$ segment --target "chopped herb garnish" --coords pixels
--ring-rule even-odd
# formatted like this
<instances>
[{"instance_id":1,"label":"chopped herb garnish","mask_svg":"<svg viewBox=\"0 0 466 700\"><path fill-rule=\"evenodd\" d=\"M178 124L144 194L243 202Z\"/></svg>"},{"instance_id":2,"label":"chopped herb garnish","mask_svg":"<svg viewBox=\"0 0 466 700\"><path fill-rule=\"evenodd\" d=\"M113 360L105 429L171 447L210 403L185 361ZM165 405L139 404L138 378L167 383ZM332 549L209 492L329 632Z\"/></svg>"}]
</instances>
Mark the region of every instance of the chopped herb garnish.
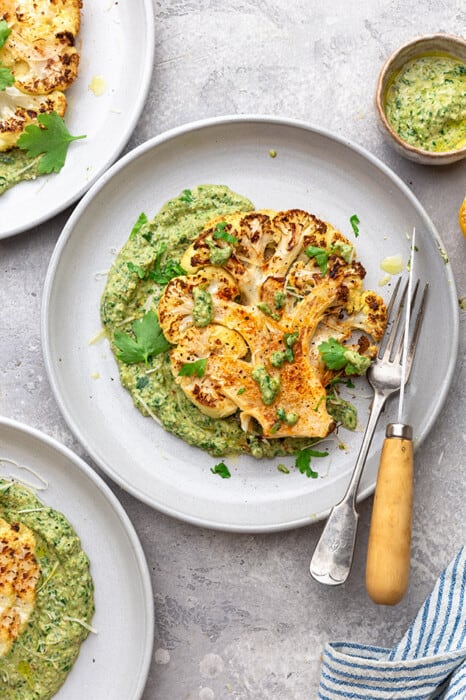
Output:
<instances>
[{"instance_id":1,"label":"chopped herb garnish","mask_svg":"<svg viewBox=\"0 0 466 700\"><path fill-rule=\"evenodd\" d=\"M242 394L246 391L246 387L240 387L237 392L237 395L241 395Z\"/></svg>"},{"instance_id":2,"label":"chopped herb garnish","mask_svg":"<svg viewBox=\"0 0 466 700\"><path fill-rule=\"evenodd\" d=\"M359 227L360 221L357 215L353 214L350 218L350 223L353 229L353 230L355 237L359 237Z\"/></svg>"},{"instance_id":3,"label":"chopped herb garnish","mask_svg":"<svg viewBox=\"0 0 466 700\"><path fill-rule=\"evenodd\" d=\"M276 309L280 309L284 307L286 302L286 292L282 290L277 290L274 294L274 302Z\"/></svg>"},{"instance_id":4,"label":"chopped herb garnish","mask_svg":"<svg viewBox=\"0 0 466 700\"><path fill-rule=\"evenodd\" d=\"M130 239L135 237L143 225L148 222L148 218L144 212L142 212L139 216L132 229L129 237Z\"/></svg>"},{"instance_id":5,"label":"chopped herb garnish","mask_svg":"<svg viewBox=\"0 0 466 700\"><path fill-rule=\"evenodd\" d=\"M296 455L295 465L298 470L309 478L318 478L318 472L314 471L310 465L312 457L319 458L328 456L328 451L323 452L314 450L311 448L305 448L299 451Z\"/></svg>"},{"instance_id":6,"label":"chopped herb garnish","mask_svg":"<svg viewBox=\"0 0 466 700\"><path fill-rule=\"evenodd\" d=\"M231 474L228 468L225 464L224 462L220 462L213 467L211 469L211 473L219 475L222 479L230 478Z\"/></svg>"},{"instance_id":7,"label":"chopped herb garnish","mask_svg":"<svg viewBox=\"0 0 466 700\"><path fill-rule=\"evenodd\" d=\"M162 286L166 285L172 278L182 275L186 275L186 272L179 263L173 260L169 259L162 266L162 257L167 248L166 244L159 244L156 248L157 254L153 269L147 272L147 276L158 284Z\"/></svg>"},{"instance_id":8,"label":"chopped herb garnish","mask_svg":"<svg viewBox=\"0 0 466 700\"><path fill-rule=\"evenodd\" d=\"M1 21L0 19L0 49L3 48L3 47L6 42L6 41L11 33L11 30L6 20L2 19Z\"/></svg>"},{"instance_id":9,"label":"chopped herb garnish","mask_svg":"<svg viewBox=\"0 0 466 700\"><path fill-rule=\"evenodd\" d=\"M359 375L364 375L370 364L370 358L364 356L343 346L335 339L331 337L327 341L323 341L318 348L320 354L324 362L329 369L336 370L345 369L345 374L350 375L354 374Z\"/></svg>"},{"instance_id":10,"label":"chopped herb garnish","mask_svg":"<svg viewBox=\"0 0 466 700\"><path fill-rule=\"evenodd\" d=\"M146 275L146 271L141 267L137 265L132 262L127 262L127 266L130 272L136 273L141 280L145 279Z\"/></svg>"},{"instance_id":11,"label":"chopped herb garnish","mask_svg":"<svg viewBox=\"0 0 466 700\"><path fill-rule=\"evenodd\" d=\"M280 314L276 312L273 312L268 303L264 302L260 302L257 304L257 308L263 313L268 316L277 321L280 320Z\"/></svg>"},{"instance_id":12,"label":"chopped herb garnish","mask_svg":"<svg viewBox=\"0 0 466 700\"><path fill-rule=\"evenodd\" d=\"M43 155L38 165L38 172L42 175L60 171L64 165L69 145L72 141L84 138L86 136L72 136L67 129L63 119L54 111L50 113L42 113L37 116L38 124L29 124L19 138L16 145L33 157Z\"/></svg>"},{"instance_id":13,"label":"chopped herb garnish","mask_svg":"<svg viewBox=\"0 0 466 700\"><path fill-rule=\"evenodd\" d=\"M180 200L187 204L191 204L193 202L193 198L192 193L190 189L184 189L181 196L180 195Z\"/></svg>"},{"instance_id":14,"label":"chopped herb garnish","mask_svg":"<svg viewBox=\"0 0 466 700\"><path fill-rule=\"evenodd\" d=\"M223 240L234 245L238 244L238 239L235 235L229 234L226 230L227 222L221 222L216 225L213 234L213 238L219 240Z\"/></svg>"},{"instance_id":15,"label":"chopped herb garnish","mask_svg":"<svg viewBox=\"0 0 466 700\"><path fill-rule=\"evenodd\" d=\"M4 91L7 87L11 87L14 84L15 80L14 76L10 69L7 67L0 65L0 91Z\"/></svg>"},{"instance_id":16,"label":"chopped herb garnish","mask_svg":"<svg viewBox=\"0 0 466 700\"><path fill-rule=\"evenodd\" d=\"M290 470L283 464L281 463L277 465L277 469L281 472L285 474L289 474L290 472Z\"/></svg>"},{"instance_id":17,"label":"chopped herb garnish","mask_svg":"<svg viewBox=\"0 0 466 700\"><path fill-rule=\"evenodd\" d=\"M133 364L141 362L148 364L149 358L166 351L170 348L170 344L166 339L159 324L157 316L153 311L149 311L143 318L133 322L132 327L134 337L126 333L119 331L114 332L114 343L119 351L118 358L127 364Z\"/></svg>"},{"instance_id":18,"label":"chopped herb garnish","mask_svg":"<svg viewBox=\"0 0 466 700\"><path fill-rule=\"evenodd\" d=\"M316 262L320 269L322 275L325 275L327 271L329 252L325 249L319 247L313 246L308 246L305 250L306 255L311 258L315 258Z\"/></svg>"},{"instance_id":19,"label":"chopped herb garnish","mask_svg":"<svg viewBox=\"0 0 466 700\"><path fill-rule=\"evenodd\" d=\"M179 376L195 376L200 377L204 376L206 368L207 362L207 358L203 358L192 362L183 364L179 372Z\"/></svg>"}]
</instances>

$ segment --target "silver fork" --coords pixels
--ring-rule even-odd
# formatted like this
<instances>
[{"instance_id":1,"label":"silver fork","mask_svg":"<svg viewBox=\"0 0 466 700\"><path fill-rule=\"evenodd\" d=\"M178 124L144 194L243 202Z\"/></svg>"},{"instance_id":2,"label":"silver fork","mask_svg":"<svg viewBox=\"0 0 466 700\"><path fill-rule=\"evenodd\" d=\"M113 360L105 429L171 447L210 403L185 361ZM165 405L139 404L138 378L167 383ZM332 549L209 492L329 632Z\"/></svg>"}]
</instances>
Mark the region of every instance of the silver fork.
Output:
<instances>
[{"instance_id":1,"label":"silver fork","mask_svg":"<svg viewBox=\"0 0 466 700\"><path fill-rule=\"evenodd\" d=\"M423 317L428 284L425 285L415 321L403 376L402 363L403 340L402 313L408 288L408 282L404 286L396 314L394 307L400 284L399 279L390 300L387 310L388 323L386 332L379 349L377 357L367 371L367 379L374 390L374 394L370 409L370 414L352 476L343 499L333 507L313 555L310 565L310 572L314 579L328 585L338 585L344 583L348 576L351 568L359 516L356 510L356 498L360 480L378 419L387 399L400 389L404 377L405 385L409 378ZM419 286L418 279L411 300L411 309L413 309Z\"/></svg>"}]
</instances>

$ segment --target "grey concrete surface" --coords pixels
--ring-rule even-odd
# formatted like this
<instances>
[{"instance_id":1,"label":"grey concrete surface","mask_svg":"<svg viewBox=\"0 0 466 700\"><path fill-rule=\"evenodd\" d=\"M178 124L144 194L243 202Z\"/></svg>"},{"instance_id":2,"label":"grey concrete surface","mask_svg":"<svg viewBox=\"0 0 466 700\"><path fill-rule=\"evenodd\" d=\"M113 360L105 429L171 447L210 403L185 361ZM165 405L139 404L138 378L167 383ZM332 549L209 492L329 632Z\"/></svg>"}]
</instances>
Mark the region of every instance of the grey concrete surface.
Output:
<instances>
[{"instance_id":1,"label":"grey concrete surface","mask_svg":"<svg viewBox=\"0 0 466 700\"><path fill-rule=\"evenodd\" d=\"M376 607L368 598L364 586L364 565L372 498L363 502L355 563L350 579L344 586L330 590L315 583L308 574L309 558L322 529L321 523L295 531L266 535L238 535L204 530L162 515L112 486L140 535L151 571L155 605L154 655L143 700L305 700L316 697L321 649L327 640L343 639L389 646L402 635L439 573L465 539L466 464L466 311L460 311L461 332L458 365L447 401L431 433L417 453L412 568L409 593L395 608ZM149 100L126 150L171 127L199 118L231 113L261 113L302 119L329 129L365 147L395 171L419 199L442 236L455 273L459 297L466 296L466 243L457 224L457 212L466 190L466 161L438 170L405 162L383 141L376 126L372 99L377 73L387 54L407 40L422 33L445 32L466 35L466 9L463 0L366 0L355 4L340 0L329 3L312 0L155 0L156 58ZM70 211L20 235L0 241L0 413L45 431L91 462L71 434L59 412L49 386L42 359L39 321L42 287L50 256ZM449 338L437 338L438 343L449 343Z\"/></svg>"}]
</instances>

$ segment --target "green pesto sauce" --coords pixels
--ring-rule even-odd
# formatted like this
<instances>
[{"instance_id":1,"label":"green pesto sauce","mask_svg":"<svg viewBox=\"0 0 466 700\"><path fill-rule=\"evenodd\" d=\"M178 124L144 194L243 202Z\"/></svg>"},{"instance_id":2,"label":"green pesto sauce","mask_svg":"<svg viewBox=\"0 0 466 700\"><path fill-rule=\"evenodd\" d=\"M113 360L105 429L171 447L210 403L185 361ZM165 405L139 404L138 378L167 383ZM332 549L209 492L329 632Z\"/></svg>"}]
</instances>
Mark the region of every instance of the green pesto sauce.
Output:
<instances>
[{"instance_id":1,"label":"green pesto sauce","mask_svg":"<svg viewBox=\"0 0 466 700\"><path fill-rule=\"evenodd\" d=\"M0 480L0 516L10 523L20 521L34 532L36 543L35 555L40 567L41 575L36 590L36 604L25 629L16 640L8 654L0 660L0 697L4 700L48 700L56 693L65 680L78 655L81 644L90 632L82 625L64 618L80 619L90 625L94 611L93 584L89 569L89 562L75 531L62 514L42 503L29 488L18 484Z\"/></svg>"},{"instance_id":2,"label":"green pesto sauce","mask_svg":"<svg viewBox=\"0 0 466 700\"><path fill-rule=\"evenodd\" d=\"M434 152L454 150L466 145L466 64L461 60L445 54L426 54L407 62L394 76L389 83L385 97L385 108L387 119L397 134L406 142L421 149Z\"/></svg>"},{"instance_id":3,"label":"green pesto sauce","mask_svg":"<svg viewBox=\"0 0 466 700\"><path fill-rule=\"evenodd\" d=\"M32 158L24 151L18 148L14 148L5 152L0 152L0 196L5 191L23 180L32 180L39 176L38 166L41 156Z\"/></svg>"},{"instance_id":4,"label":"green pesto sauce","mask_svg":"<svg viewBox=\"0 0 466 700\"><path fill-rule=\"evenodd\" d=\"M159 253L161 243L167 244L162 256L162 266L170 260L179 262L185 250L209 220L237 211L250 211L255 208L249 200L221 185L200 185L167 202L153 219L143 225L124 245L111 268L101 300L101 319L117 362L122 385L129 391L136 407L145 415L154 414L165 429L187 442L217 456L239 453L247 453L259 458L290 454L310 444L309 439L284 438L269 440L262 439L260 435L247 434L241 429L238 414L222 419L215 419L205 415L194 406L173 379L168 352L152 357L147 364L125 364L116 357L117 349L112 340L116 329L128 331L134 318L139 318L151 308L155 309L164 287L157 284L146 275L144 279L127 267L130 262L148 272L153 268Z\"/></svg>"}]
</instances>

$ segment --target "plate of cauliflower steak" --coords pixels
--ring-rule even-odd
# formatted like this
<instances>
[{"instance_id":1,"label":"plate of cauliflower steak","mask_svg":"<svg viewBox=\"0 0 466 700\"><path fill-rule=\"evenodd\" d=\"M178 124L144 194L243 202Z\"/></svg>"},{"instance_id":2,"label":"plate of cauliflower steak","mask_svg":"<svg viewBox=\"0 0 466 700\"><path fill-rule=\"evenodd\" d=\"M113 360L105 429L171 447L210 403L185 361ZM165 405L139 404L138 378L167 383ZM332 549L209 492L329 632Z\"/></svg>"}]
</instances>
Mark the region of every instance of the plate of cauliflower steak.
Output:
<instances>
[{"instance_id":1,"label":"plate of cauliflower steak","mask_svg":"<svg viewBox=\"0 0 466 700\"><path fill-rule=\"evenodd\" d=\"M86 697L111 697L117 700L137 700L142 696L151 662L153 638L153 601L149 571L137 534L119 502L99 476L73 452L45 434L13 420L0 419L0 693L3 700L76 700Z\"/></svg>"},{"instance_id":2,"label":"plate of cauliflower steak","mask_svg":"<svg viewBox=\"0 0 466 700\"><path fill-rule=\"evenodd\" d=\"M236 531L272 531L304 525L323 518L344 493L358 451L372 395L365 374L386 328L386 303L398 278L408 272L412 230L416 227L416 275L436 289L429 299L420 345L406 395L406 419L414 426L416 445L425 438L439 412L451 382L458 342L458 312L454 280L442 242L420 204L396 175L362 148L301 122L257 116L222 117L186 125L156 137L128 154L95 184L70 217L52 257L45 284L42 323L43 351L51 384L65 420L94 460L122 487L160 511L203 526ZM373 491L385 422L395 419L396 401L389 403L374 437L360 489L361 499ZM432 357L432 333L449 339Z\"/></svg>"},{"instance_id":3,"label":"plate of cauliflower steak","mask_svg":"<svg viewBox=\"0 0 466 700\"><path fill-rule=\"evenodd\" d=\"M0 238L24 231L50 218L78 199L116 158L130 137L145 102L152 72L154 47L153 10L150 0L130 4L99 0L2 0L0 8L0 198L2 211Z\"/></svg>"}]
</instances>

